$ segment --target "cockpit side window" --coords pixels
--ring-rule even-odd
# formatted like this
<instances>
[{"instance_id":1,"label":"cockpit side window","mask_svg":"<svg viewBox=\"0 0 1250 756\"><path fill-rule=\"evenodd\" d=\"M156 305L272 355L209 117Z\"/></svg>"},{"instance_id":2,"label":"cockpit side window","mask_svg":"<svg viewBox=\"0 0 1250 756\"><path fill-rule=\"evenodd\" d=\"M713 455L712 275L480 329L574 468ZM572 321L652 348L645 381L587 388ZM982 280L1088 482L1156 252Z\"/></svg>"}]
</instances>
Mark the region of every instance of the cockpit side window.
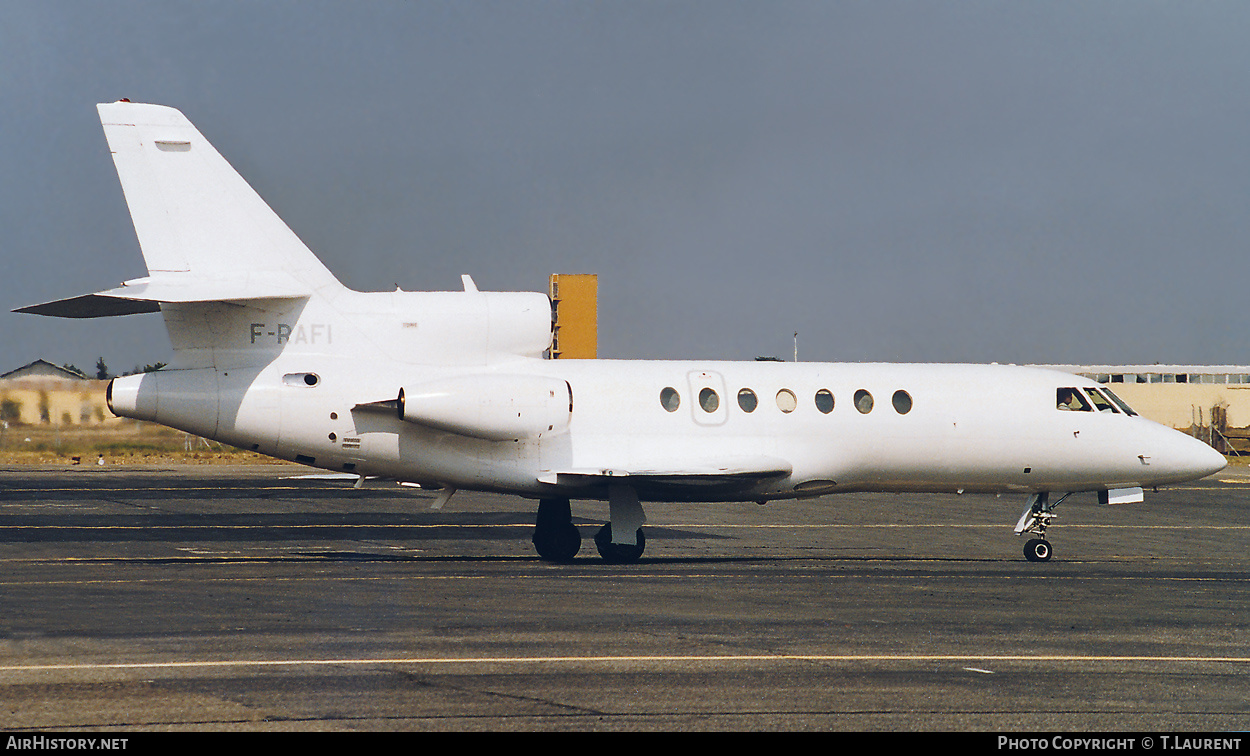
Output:
<instances>
[{"instance_id":1,"label":"cockpit side window","mask_svg":"<svg viewBox=\"0 0 1250 756\"><path fill-rule=\"evenodd\" d=\"M1075 388L1069 387L1057 388L1057 407L1059 410L1074 411L1093 411L1092 406L1088 402Z\"/></svg>"},{"instance_id":2,"label":"cockpit side window","mask_svg":"<svg viewBox=\"0 0 1250 756\"><path fill-rule=\"evenodd\" d=\"M1118 414L1119 410L1096 388L1086 387L1085 390L1093 401L1098 412L1109 412Z\"/></svg>"},{"instance_id":3,"label":"cockpit side window","mask_svg":"<svg viewBox=\"0 0 1250 756\"><path fill-rule=\"evenodd\" d=\"M1134 416L1138 414L1113 392L1107 388L1100 389L1127 415Z\"/></svg>"}]
</instances>

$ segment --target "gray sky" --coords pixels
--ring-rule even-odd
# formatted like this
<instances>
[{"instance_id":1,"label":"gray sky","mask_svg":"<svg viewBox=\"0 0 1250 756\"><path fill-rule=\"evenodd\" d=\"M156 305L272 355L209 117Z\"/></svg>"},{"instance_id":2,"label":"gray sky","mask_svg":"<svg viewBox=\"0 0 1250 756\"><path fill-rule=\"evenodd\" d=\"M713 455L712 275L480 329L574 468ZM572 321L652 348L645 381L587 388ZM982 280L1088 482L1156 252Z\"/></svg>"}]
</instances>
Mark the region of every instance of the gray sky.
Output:
<instances>
[{"instance_id":1,"label":"gray sky","mask_svg":"<svg viewBox=\"0 0 1250 756\"><path fill-rule=\"evenodd\" d=\"M600 276L600 353L603 357L744 359L790 355L797 330L802 360L1084 363L1250 363L1250 332L1239 322L1250 274L1250 6L1243 2L705 2L537 2L59 2L0 1L0 373L40 357L89 369L101 355L115 372L169 358L162 322L156 315L80 321L10 314L13 307L104 289L146 273L93 105L124 97L179 107L346 285L363 290L447 290L469 272L483 290L544 290L549 272L596 273Z\"/></svg>"}]
</instances>

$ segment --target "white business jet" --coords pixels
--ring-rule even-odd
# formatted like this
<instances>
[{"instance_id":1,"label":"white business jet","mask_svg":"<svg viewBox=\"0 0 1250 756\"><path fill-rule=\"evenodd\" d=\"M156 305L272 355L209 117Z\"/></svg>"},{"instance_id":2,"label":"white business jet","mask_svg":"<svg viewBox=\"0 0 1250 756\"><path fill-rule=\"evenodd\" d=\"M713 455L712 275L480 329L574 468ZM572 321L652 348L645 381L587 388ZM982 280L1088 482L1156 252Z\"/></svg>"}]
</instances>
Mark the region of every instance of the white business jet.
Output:
<instances>
[{"instance_id":1,"label":"white business jet","mask_svg":"<svg viewBox=\"0 0 1250 756\"><path fill-rule=\"evenodd\" d=\"M1045 534L1056 505L1074 492L1096 492L1105 503L1141 502L1144 488L1202 478L1225 467L1224 456L1193 438L1140 417L1106 387L1070 374L1015 366L543 359L552 335L551 302L543 293L481 292L466 275L463 291L361 293L344 287L178 110L124 101L97 106L150 275L98 293L20 308L18 312L78 318L161 312L175 352L168 369L111 380L107 399L113 412L314 467L441 488L439 504L459 489L501 492L539 500L533 542L541 558L559 563L574 559L582 542L570 514L570 499L608 500L610 518L593 539L604 560L633 563L645 550L643 501L762 502L848 492L1019 493L1029 499L1015 532L1032 536L1023 550L1030 561L1047 561L1053 552Z\"/></svg>"}]
</instances>

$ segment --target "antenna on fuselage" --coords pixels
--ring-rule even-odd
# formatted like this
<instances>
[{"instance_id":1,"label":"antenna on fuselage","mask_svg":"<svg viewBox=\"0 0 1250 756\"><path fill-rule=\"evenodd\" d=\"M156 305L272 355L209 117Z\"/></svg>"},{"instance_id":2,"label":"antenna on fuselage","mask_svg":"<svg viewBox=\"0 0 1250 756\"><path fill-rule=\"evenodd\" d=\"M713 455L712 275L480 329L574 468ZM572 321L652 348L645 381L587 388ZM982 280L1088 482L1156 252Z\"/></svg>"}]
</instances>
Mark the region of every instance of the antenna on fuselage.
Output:
<instances>
[{"instance_id":1,"label":"antenna on fuselage","mask_svg":"<svg viewBox=\"0 0 1250 756\"><path fill-rule=\"evenodd\" d=\"M798 344L797 346L798 338L798 332L794 332L794 361L798 363Z\"/></svg>"}]
</instances>

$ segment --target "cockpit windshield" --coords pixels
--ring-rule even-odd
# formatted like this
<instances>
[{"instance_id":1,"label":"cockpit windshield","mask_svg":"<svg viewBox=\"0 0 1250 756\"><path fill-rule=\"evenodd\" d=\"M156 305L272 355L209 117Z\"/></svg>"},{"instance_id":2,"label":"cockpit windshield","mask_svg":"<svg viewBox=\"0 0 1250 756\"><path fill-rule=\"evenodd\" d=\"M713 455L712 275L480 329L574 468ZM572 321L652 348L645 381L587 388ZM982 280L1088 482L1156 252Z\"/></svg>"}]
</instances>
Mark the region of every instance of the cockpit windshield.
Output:
<instances>
[{"instance_id":1,"label":"cockpit windshield","mask_svg":"<svg viewBox=\"0 0 1250 756\"><path fill-rule=\"evenodd\" d=\"M1108 388L1102 387L1100 390L1106 394L1126 415L1133 416L1137 416L1138 413L1131 409L1127 404Z\"/></svg>"},{"instance_id":2,"label":"cockpit windshield","mask_svg":"<svg viewBox=\"0 0 1250 756\"><path fill-rule=\"evenodd\" d=\"M1099 389L1095 388L1086 387L1085 392L1089 395L1098 411L1101 412L1119 413L1119 411L1110 401L1107 397L1103 395Z\"/></svg>"},{"instance_id":3,"label":"cockpit windshield","mask_svg":"<svg viewBox=\"0 0 1250 756\"><path fill-rule=\"evenodd\" d=\"M1057 408L1061 410L1072 411L1093 411L1092 407L1082 394L1072 387L1057 388Z\"/></svg>"},{"instance_id":4,"label":"cockpit windshield","mask_svg":"<svg viewBox=\"0 0 1250 756\"><path fill-rule=\"evenodd\" d=\"M1057 409L1066 411L1097 412L1114 414L1137 415L1126 403L1105 386L1080 388L1074 387L1057 387L1056 402Z\"/></svg>"}]
</instances>

